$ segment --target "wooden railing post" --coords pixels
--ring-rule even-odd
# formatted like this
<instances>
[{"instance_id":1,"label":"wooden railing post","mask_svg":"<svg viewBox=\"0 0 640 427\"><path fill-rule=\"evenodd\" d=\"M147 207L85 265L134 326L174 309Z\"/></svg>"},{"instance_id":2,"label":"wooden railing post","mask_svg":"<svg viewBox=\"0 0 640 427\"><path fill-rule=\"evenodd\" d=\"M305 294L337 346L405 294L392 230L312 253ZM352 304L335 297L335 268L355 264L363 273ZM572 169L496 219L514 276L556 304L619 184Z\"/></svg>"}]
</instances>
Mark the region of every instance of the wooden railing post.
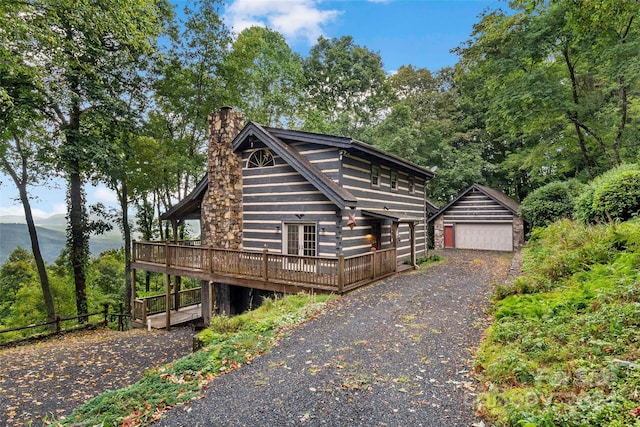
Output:
<instances>
[{"instance_id":1,"label":"wooden railing post","mask_svg":"<svg viewBox=\"0 0 640 427\"><path fill-rule=\"evenodd\" d=\"M371 278L373 281L376 277L376 264L377 252L375 246L373 249L372 247L371 262Z\"/></svg>"},{"instance_id":2,"label":"wooden railing post","mask_svg":"<svg viewBox=\"0 0 640 427\"><path fill-rule=\"evenodd\" d=\"M214 258L213 253L214 255L213 248L210 244L208 247L209 267L209 271L210 273L214 273L215 269L214 268Z\"/></svg>"},{"instance_id":3,"label":"wooden railing post","mask_svg":"<svg viewBox=\"0 0 640 427\"><path fill-rule=\"evenodd\" d=\"M56 333L60 333L61 331L61 320L62 320L60 315L57 315L55 321L56 329Z\"/></svg>"},{"instance_id":4,"label":"wooden railing post","mask_svg":"<svg viewBox=\"0 0 640 427\"><path fill-rule=\"evenodd\" d=\"M268 248L265 247L263 251L262 260L262 277L264 281L268 281Z\"/></svg>"},{"instance_id":5,"label":"wooden railing post","mask_svg":"<svg viewBox=\"0 0 640 427\"><path fill-rule=\"evenodd\" d=\"M338 291L340 295L344 292L345 278L345 258L343 254L340 254L338 258Z\"/></svg>"},{"instance_id":6,"label":"wooden railing post","mask_svg":"<svg viewBox=\"0 0 640 427\"><path fill-rule=\"evenodd\" d=\"M145 298L142 303L142 319L143 327L146 328L147 320L147 313L148 309L147 304L147 299Z\"/></svg>"},{"instance_id":7,"label":"wooden railing post","mask_svg":"<svg viewBox=\"0 0 640 427\"><path fill-rule=\"evenodd\" d=\"M397 248L394 247L393 250L393 254L392 252L393 258L393 266L394 264L393 271L395 273L397 273L397 264L398 266L397 259Z\"/></svg>"}]
</instances>

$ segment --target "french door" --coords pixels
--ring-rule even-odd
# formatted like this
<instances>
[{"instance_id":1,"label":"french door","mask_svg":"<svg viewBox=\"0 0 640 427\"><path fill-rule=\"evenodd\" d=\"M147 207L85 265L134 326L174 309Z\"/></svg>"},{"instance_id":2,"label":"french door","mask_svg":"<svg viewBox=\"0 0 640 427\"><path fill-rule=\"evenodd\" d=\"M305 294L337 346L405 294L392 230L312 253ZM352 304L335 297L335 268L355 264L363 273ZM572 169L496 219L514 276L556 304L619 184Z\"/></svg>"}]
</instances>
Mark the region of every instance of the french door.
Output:
<instances>
[{"instance_id":1,"label":"french door","mask_svg":"<svg viewBox=\"0 0 640 427\"><path fill-rule=\"evenodd\" d=\"M296 224L285 224L284 228L286 231L283 243L284 251L287 255L306 256L316 256L317 250L316 224L294 223ZM295 269L305 271L313 271L315 268L315 264L309 260L288 258L286 268L291 269Z\"/></svg>"}]
</instances>

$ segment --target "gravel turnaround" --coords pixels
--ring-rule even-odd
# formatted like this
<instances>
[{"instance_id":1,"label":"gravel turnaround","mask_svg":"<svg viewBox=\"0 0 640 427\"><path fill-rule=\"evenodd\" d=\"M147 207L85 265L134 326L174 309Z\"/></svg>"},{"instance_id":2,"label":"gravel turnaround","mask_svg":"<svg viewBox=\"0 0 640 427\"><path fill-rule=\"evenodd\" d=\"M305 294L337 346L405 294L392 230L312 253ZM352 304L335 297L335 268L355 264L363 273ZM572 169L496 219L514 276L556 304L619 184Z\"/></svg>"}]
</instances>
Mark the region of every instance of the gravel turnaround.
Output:
<instances>
[{"instance_id":1,"label":"gravel turnaround","mask_svg":"<svg viewBox=\"0 0 640 427\"><path fill-rule=\"evenodd\" d=\"M144 376L145 370L176 360L191 352L193 331L191 327L173 328L170 332L160 331L147 332L142 329L120 332L108 329L90 330L66 334L44 341L0 350L0 427L42 426L51 424L52 420L68 414L86 401L107 390L113 390L128 386Z\"/></svg>"},{"instance_id":2,"label":"gravel turnaround","mask_svg":"<svg viewBox=\"0 0 640 427\"><path fill-rule=\"evenodd\" d=\"M445 262L390 278L354 292L329 304L329 308L316 318L296 328L277 346L254 361L212 381L202 398L170 410L155 426L381 426L470 426L477 422L473 409L476 385L471 377L472 355L487 324L486 312L494 282L505 281L513 254L473 251L442 251Z\"/></svg>"}]
</instances>

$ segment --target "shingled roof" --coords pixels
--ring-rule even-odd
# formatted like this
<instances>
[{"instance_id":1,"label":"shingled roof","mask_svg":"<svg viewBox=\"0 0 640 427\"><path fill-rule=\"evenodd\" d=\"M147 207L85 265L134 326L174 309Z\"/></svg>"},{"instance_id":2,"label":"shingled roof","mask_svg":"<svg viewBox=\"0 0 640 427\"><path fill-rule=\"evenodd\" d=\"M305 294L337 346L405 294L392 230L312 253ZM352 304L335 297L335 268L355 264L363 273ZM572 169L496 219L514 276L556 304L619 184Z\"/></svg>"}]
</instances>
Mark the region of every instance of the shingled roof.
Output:
<instances>
[{"instance_id":1,"label":"shingled roof","mask_svg":"<svg viewBox=\"0 0 640 427\"><path fill-rule=\"evenodd\" d=\"M332 180L288 143L292 141L313 143L342 149L352 152L359 152L376 157L398 169L407 171L426 180L434 178L435 174L427 169L365 143L346 137L283 129L263 126L254 122L249 122L235 138L232 143L234 151L240 150L249 140L251 136L258 139L282 158L340 209L347 207L353 208L357 206L357 198L352 194ZM160 217L164 220L174 220L195 219L200 217L200 205L208 187L206 174L193 191Z\"/></svg>"}]
</instances>

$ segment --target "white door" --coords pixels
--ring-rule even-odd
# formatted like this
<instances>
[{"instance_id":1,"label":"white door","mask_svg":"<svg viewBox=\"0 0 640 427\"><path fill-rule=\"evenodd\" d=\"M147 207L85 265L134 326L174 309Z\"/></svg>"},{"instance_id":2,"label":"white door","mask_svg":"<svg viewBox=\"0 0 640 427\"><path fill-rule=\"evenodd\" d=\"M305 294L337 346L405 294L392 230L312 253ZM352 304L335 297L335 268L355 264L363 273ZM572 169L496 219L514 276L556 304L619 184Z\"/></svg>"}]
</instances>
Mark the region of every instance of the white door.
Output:
<instances>
[{"instance_id":1,"label":"white door","mask_svg":"<svg viewBox=\"0 0 640 427\"><path fill-rule=\"evenodd\" d=\"M285 224L285 228L286 232L284 237L283 246L283 252L288 255L304 256L315 257L317 252L316 224ZM302 271L315 271L315 264L309 260L292 258L288 258L286 267L289 269L294 269Z\"/></svg>"},{"instance_id":2,"label":"white door","mask_svg":"<svg viewBox=\"0 0 640 427\"><path fill-rule=\"evenodd\" d=\"M492 224L484 223L473 223L465 224L457 223L455 226L455 247L461 249L474 249L504 251L513 251L513 227L511 223Z\"/></svg>"}]
</instances>

